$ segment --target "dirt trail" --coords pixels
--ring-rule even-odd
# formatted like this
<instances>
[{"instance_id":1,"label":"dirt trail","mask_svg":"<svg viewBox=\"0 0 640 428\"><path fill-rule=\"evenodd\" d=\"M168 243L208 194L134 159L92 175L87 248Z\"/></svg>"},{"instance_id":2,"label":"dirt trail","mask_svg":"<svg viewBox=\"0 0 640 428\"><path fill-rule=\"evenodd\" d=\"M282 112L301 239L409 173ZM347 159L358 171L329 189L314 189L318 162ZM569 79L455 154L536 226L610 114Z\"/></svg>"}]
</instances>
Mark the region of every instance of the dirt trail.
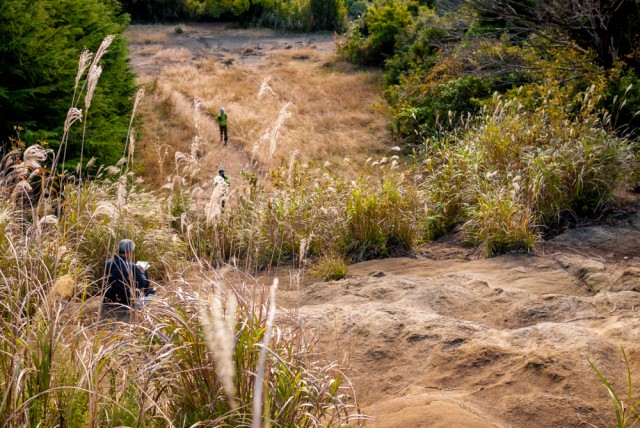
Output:
<instances>
[{"instance_id":1,"label":"dirt trail","mask_svg":"<svg viewBox=\"0 0 640 428\"><path fill-rule=\"evenodd\" d=\"M423 247L416 257L371 261L351 266L349 279L326 283L306 283L299 289L280 290L278 301L299 312L310 330L316 334L328 358L343 362L354 385L360 405L373 418L368 427L581 427L614 425L611 401L588 363L590 358L623 395L626 375L620 348L624 346L636 378L640 375L640 244L640 214L621 216L610 224L578 227L540 245L533 255L508 255L491 259L476 259L468 250L451 243L437 243ZM185 60L214 56L218 61L237 60L259 68L272 49L296 49L312 43L322 52L330 53L334 47L330 36L284 35L267 31L231 29L223 26L191 26L187 36L160 35L137 26L132 34L132 65L147 79L174 61L172 55L154 55L172 48ZM212 164L221 156L228 165L239 171L248 155L231 141L229 147L207 153Z\"/></svg>"},{"instance_id":2,"label":"dirt trail","mask_svg":"<svg viewBox=\"0 0 640 428\"><path fill-rule=\"evenodd\" d=\"M176 169L174 161L176 152L192 154L194 137L199 136L202 156L188 168L199 182L209 184L220 166L225 167L233 183L241 183L241 169L268 180L270 171L282 163L289 165L292 159L313 163L313 168L339 168L347 179L357 179L367 158L374 156L390 158L395 152L391 151L397 144L388 127L388 118L379 107L382 77L379 72L358 68L336 60L331 54L336 46L331 34L288 34L267 30L243 30L222 24L188 24L180 26L181 32L177 33L172 25L133 25L126 34L130 41L131 63L138 74L138 81L147 91L138 111L145 119L140 130L138 153L146 171L144 178L153 185L163 186ZM223 105L229 115L229 146L222 147L214 117Z\"/></svg>"}]
</instances>

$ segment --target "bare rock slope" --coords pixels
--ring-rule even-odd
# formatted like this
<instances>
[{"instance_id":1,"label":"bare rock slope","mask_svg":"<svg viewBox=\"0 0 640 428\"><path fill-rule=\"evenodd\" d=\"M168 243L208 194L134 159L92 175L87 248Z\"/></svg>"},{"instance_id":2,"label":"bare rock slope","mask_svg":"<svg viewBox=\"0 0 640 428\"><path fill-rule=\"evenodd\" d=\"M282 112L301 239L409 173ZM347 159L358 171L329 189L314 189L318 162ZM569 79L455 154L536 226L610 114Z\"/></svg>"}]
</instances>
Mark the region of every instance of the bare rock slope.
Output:
<instances>
[{"instance_id":1,"label":"bare rock slope","mask_svg":"<svg viewBox=\"0 0 640 428\"><path fill-rule=\"evenodd\" d=\"M427 245L420 257L371 261L351 266L351 277L341 281L311 284L298 291L281 292L290 306L296 307L317 334L328 357L346 362L362 409L375 418L367 426L378 427L554 427L612 426L614 413L610 399L587 360L591 360L624 396L627 373L620 348L624 345L634 374L640 377L639 338L640 281L640 217L636 214L615 224L576 228L545 243L532 255L509 255L483 260L472 260L456 247L444 244Z\"/></svg>"}]
</instances>

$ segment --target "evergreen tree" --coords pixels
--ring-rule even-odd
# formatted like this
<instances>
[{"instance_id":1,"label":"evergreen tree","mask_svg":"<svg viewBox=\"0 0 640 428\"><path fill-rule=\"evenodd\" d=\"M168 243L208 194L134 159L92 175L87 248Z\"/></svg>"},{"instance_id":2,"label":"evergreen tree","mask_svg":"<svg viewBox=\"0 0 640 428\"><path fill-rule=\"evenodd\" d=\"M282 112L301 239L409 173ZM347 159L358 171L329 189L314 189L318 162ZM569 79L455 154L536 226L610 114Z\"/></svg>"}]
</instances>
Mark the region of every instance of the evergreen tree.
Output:
<instances>
[{"instance_id":1,"label":"evergreen tree","mask_svg":"<svg viewBox=\"0 0 640 428\"><path fill-rule=\"evenodd\" d=\"M103 69L88 115L85 143L85 159L95 155L101 163L114 163L121 157L126 137L132 96L134 91L134 77L129 68L126 42L122 34L128 22L128 15L121 14L118 0L3 0L0 4L0 69L0 140L4 148L8 147L9 138L15 135L14 126L24 128L21 138L31 145L38 139L48 141L54 149L59 142L66 113L71 104L80 53L85 48L95 51L107 34L118 35L101 61ZM80 138L77 134L68 140L67 159L76 161L80 156Z\"/></svg>"},{"instance_id":2,"label":"evergreen tree","mask_svg":"<svg viewBox=\"0 0 640 428\"><path fill-rule=\"evenodd\" d=\"M347 12L344 0L310 0L311 13L314 25L314 29L319 30L335 30L339 31L345 28Z\"/></svg>"}]
</instances>

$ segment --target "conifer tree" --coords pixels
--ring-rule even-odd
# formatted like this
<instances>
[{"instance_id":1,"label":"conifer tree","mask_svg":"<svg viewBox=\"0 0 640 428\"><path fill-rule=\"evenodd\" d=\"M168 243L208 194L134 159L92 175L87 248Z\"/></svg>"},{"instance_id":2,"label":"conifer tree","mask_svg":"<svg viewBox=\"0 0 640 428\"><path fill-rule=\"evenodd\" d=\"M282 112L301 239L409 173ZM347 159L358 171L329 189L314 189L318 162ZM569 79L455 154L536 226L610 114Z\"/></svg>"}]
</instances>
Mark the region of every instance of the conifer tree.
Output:
<instances>
[{"instance_id":1,"label":"conifer tree","mask_svg":"<svg viewBox=\"0 0 640 428\"><path fill-rule=\"evenodd\" d=\"M0 141L5 151L9 146L9 138L15 136L15 126L22 130L21 137L28 145L40 140L46 141L55 149L59 141L67 110L71 106L80 52L86 48L94 52L108 33L118 35L101 61L103 70L89 110L85 143L85 160L95 155L100 163L114 163L120 158L125 143L134 85L133 76L127 63L127 45L122 33L128 23L128 15L121 14L118 0L3 0L0 4L0 101ZM70 138L67 153L67 160L78 160L80 156L80 139L77 135ZM79 108L85 109L81 102Z\"/></svg>"},{"instance_id":2,"label":"conifer tree","mask_svg":"<svg viewBox=\"0 0 640 428\"><path fill-rule=\"evenodd\" d=\"M345 27L347 12L344 0L310 0L310 5L312 17L314 24L314 29L319 30L341 30Z\"/></svg>"}]
</instances>

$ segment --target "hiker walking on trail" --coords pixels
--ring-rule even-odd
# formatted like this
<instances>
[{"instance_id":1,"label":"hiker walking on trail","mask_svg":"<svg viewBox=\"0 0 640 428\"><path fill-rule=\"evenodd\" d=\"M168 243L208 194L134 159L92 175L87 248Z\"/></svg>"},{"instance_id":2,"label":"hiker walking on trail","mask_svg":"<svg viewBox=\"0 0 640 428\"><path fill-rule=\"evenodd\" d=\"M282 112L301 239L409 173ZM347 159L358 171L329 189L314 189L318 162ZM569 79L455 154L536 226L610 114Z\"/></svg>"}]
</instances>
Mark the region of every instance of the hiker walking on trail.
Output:
<instances>
[{"instance_id":1,"label":"hiker walking on trail","mask_svg":"<svg viewBox=\"0 0 640 428\"><path fill-rule=\"evenodd\" d=\"M220 167L218 175L216 175L213 180L213 188L210 199L205 211L207 221L210 225L213 222L223 214L226 200L228 196L230 183L229 179L225 174L225 170Z\"/></svg>"},{"instance_id":2,"label":"hiker walking on trail","mask_svg":"<svg viewBox=\"0 0 640 428\"><path fill-rule=\"evenodd\" d=\"M230 184L230 180L225 174L225 170L221 168L218 172L220 173L215 177L213 182L214 188L214 194L216 195L216 199L219 199L220 201L221 208L224 209L226 198L227 200L228 191Z\"/></svg>"},{"instance_id":3,"label":"hiker walking on trail","mask_svg":"<svg viewBox=\"0 0 640 428\"><path fill-rule=\"evenodd\" d=\"M224 140L224 144L226 147L228 140L227 127L228 119L227 115L225 111L224 107L220 107L220 113L216 117L216 123L218 123L220 131L220 141Z\"/></svg>"}]
</instances>

